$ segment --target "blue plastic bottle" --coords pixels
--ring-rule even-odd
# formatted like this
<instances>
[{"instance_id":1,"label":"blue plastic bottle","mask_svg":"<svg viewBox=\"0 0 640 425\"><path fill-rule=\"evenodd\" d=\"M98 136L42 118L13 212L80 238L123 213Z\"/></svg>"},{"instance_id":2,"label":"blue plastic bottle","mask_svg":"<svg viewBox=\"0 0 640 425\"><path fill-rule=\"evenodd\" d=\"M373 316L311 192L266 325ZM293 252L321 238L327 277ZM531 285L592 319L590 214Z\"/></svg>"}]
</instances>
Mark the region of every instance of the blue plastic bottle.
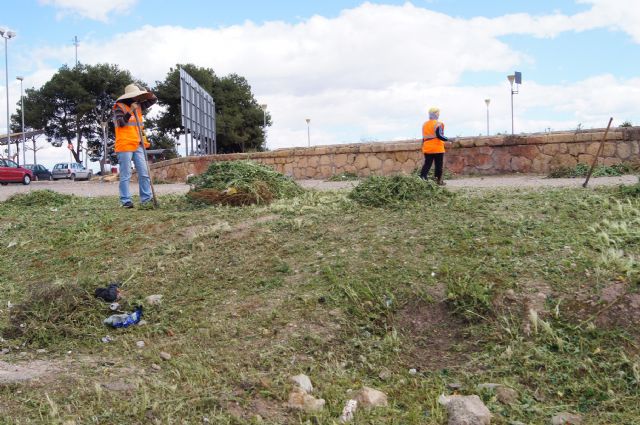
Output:
<instances>
[{"instance_id":1,"label":"blue plastic bottle","mask_svg":"<svg viewBox=\"0 0 640 425\"><path fill-rule=\"evenodd\" d=\"M111 326L115 328L125 328L135 324L139 323L143 315L142 308L141 306L138 306L133 313L127 314L119 314L113 315L104 320L103 324Z\"/></svg>"}]
</instances>

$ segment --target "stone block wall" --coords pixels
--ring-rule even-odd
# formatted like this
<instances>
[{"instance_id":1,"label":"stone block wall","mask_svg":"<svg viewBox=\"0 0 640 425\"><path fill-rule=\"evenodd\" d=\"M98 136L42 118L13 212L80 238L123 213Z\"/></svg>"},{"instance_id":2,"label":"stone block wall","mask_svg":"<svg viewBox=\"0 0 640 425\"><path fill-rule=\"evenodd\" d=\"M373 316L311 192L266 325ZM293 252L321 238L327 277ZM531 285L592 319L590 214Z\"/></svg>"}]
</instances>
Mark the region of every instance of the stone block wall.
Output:
<instances>
[{"instance_id":1,"label":"stone block wall","mask_svg":"<svg viewBox=\"0 0 640 425\"><path fill-rule=\"evenodd\" d=\"M169 182L184 182L189 175L203 173L211 162L250 159L270 166L279 172L297 179L325 179L340 173L353 173L363 177L374 175L408 174L422 165L423 157L420 148L421 142L417 140L324 146L305 148L294 148L265 152L178 158L149 165L155 180ZM591 164L604 136L604 129L575 132L557 132L511 136L473 137L458 138L447 151L445 158L445 167L451 172L457 174L479 174L483 175L517 173L546 174L552 169L564 166L573 168L578 162ZM600 164L612 165L624 162L637 162L640 154L640 127L611 129L608 133L600 159Z\"/></svg>"}]
</instances>

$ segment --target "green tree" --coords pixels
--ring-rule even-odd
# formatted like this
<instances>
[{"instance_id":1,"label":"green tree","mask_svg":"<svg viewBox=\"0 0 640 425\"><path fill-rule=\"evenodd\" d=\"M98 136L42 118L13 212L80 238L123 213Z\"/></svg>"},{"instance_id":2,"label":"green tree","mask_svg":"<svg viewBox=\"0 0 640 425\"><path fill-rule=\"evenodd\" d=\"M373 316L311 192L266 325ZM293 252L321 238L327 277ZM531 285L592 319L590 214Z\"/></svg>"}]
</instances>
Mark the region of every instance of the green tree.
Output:
<instances>
[{"instance_id":1,"label":"green tree","mask_svg":"<svg viewBox=\"0 0 640 425\"><path fill-rule=\"evenodd\" d=\"M170 135L176 138L184 134L184 129L181 124L181 113L179 79L179 68L183 68L188 73L213 97L215 103L217 148L219 153L243 152L249 150L263 151L265 147L265 134L263 124L271 126L271 118L268 113L264 115L263 111L252 94L251 87L245 78L233 73L225 77L218 77L212 69L199 67L192 64L179 65L175 68L171 68L164 81L157 81L154 91L160 104L165 110L156 121L158 131L164 135Z\"/></svg>"},{"instance_id":2,"label":"green tree","mask_svg":"<svg viewBox=\"0 0 640 425\"><path fill-rule=\"evenodd\" d=\"M66 66L61 67L52 78L39 89L28 89L24 100L25 116L25 127L36 129L44 129L46 135L53 140L54 146L68 146L76 162L80 162L85 140L88 148L86 154L94 161L103 158L103 130L100 123L110 123L113 103L123 92L126 85L135 82L129 71L120 69L117 65L108 64L88 65L80 64L73 68ZM13 118L14 124L20 120L21 111L19 107Z\"/></svg>"}]
</instances>

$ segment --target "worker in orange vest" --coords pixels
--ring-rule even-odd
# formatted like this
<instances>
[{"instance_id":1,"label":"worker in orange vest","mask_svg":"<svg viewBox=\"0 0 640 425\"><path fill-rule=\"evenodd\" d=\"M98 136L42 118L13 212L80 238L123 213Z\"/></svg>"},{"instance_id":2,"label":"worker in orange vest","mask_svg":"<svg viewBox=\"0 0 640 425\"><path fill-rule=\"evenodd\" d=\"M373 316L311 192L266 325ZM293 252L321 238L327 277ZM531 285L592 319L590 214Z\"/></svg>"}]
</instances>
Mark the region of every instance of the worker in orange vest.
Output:
<instances>
[{"instance_id":1,"label":"worker in orange vest","mask_svg":"<svg viewBox=\"0 0 640 425\"><path fill-rule=\"evenodd\" d=\"M145 149L151 146L144 135L143 118L142 113L157 102L157 98L153 93L139 89L134 83L125 87L125 93L119 97L113 107L115 130L115 151L117 155L120 169L119 178L119 190L121 206L125 208L134 208L129 188L129 184L131 176L131 161L133 160L138 176L140 200L142 208L150 204L153 198L150 179L143 147L141 143L140 134L142 134Z\"/></svg>"},{"instance_id":2,"label":"worker in orange vest","mask_svg":"<svg viewBox=\"0 0 640 425\"><path fill-rule=\"evenodd\" d=\"M429 116L429 120L424 123L422 127L422 151L424 155L424 163L420 175L421 178L426 180L432 165L435 161L435 177L438 185L444 185L443 176L443 168L445 148L445 142L450 140L444 136L444 123L438 121L440 110L434 107L428 110Z\"/></svg>"}]
</instances>

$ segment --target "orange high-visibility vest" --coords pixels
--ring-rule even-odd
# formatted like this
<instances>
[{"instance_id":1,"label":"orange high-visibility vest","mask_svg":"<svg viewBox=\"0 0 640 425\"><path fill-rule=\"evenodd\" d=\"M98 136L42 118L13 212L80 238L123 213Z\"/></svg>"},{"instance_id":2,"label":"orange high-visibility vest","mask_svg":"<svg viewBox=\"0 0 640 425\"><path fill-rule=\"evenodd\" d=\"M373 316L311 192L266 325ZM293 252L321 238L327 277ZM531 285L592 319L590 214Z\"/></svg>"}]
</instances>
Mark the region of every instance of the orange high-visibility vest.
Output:
<instances>
[{"instance_id":1,"label":"orange high-visibility vest","mask_svg":"<svg viewBox=\"0 0 640 425\"><path fill-rule=\"evenodd\" d=\"M117 103L113 106L113 110L120 109L125 113L131 113L129 120L124 126L119 127L116 122L115 129L115 152L132 152L137 150L140 143L140 139L138 127L135 116L133 115L132 110L128 105L121 103ZM151 147L144 133L144 127L142 114L139 108L137 114L143 136L145 148Z\"/></svg>"},{"instance_id":2,"label":"orange high-visibility vest","mask_svg":"<svg viewBox=\"0 0 640 425\"><path fill-rule=\"evenodd\" d=\"M443 141L437 138L436 133L436 129L441 126L441 134L444 134L444 124L436 120L429 120L423 124L422 131L423 138L422 149L423 154L445 153L445 145Z\"/></svg>"}]
</instances>

